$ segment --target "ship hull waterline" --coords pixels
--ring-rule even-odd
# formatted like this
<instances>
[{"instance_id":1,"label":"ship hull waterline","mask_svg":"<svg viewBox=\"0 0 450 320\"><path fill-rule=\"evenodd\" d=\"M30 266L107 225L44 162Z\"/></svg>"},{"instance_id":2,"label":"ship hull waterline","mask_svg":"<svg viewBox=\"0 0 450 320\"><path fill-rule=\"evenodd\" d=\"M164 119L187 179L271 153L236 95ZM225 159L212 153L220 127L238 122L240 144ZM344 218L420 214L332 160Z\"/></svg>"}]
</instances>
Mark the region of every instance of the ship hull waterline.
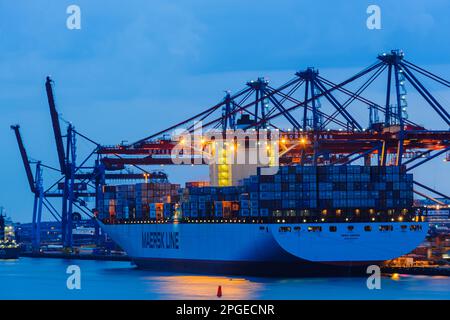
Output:
<instances>
[{"instance_id":1,"label":"ship hull waterline","mask_svg":"<svg viewBox=\"0 0 450 320\"><path fill-rule=\"evenodd\" d=\"M273 277L284 276L347 276L367 274L367 266L380 264L384 261L396 258L412 251L426 238L428 224L415 222L345 223L256 224L250 223L147 223L105 224L100 222L101 227L129 256L138 268L159 271L205 274L240 275Z\"/></svg>"}]
</instances>

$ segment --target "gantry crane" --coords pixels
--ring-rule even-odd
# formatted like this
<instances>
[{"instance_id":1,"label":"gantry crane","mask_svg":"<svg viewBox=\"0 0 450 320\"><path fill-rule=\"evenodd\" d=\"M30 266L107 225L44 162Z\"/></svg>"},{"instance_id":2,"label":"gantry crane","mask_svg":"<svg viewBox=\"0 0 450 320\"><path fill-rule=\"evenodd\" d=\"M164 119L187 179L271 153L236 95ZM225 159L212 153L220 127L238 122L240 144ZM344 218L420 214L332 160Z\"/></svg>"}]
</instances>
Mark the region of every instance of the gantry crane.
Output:
<instances>
[{"instance_id":1,"label":"gantry crane","mask_svg":"<svg viewBox=\"0 0 450 320\"><path fill-rule=\"evenodd\" d=\"M419 80L420 75L445 87L450 88L450 82L406 60L402 51L393 50L378 56L376 62L340 83L336 83L320 75L318 69L310 68L295 73L295 77L279 87L275 88L262 77L246 83L246 87L234 94L227 92L223 100L198 114L167 128L128 145L102 146L97 151L105 165L110 166L173 164L170 154L179 141L163 137L176 129L185 126L189 132L194 132L193 122L201 120L204 131L211 128L226 130L241 128L247 130L277 130L280 134L280 163L287 165L295 163L318 165L346 165L363 158L368 165L375 156L378 165L382 166L389 165L406 166L409 171L437 157L450 151L450 116L446 109ZM442 121L444 125L443 129L433 130L427 129L409 119L406 88L407 84L417 91L425 103ZM386 94L383 101L376 102L365 95L367 88L380 79L385 79ZM350 110L354 104L356 109L363 107L369 109L369 126L364 126ZM290 129L282 129L281 125L274 121L281 118ZM436 191L420 183L416 185L431 191ZM330 108L329 113L324 110L325 103ZM199 164L193 160L191 164Z\"/></svg>"},{"instance_id":2,"label":"gantry crane","mask_svg":"<svg viewBox=\"0 0 450 320\"><path fill-rule=\"evenodd\" d=\"M11 126L15 133L30 188L35 197L33 209L32 236L33 250L38 251L40 246L40 224L42 216L42 209L46 208L51 215L61 224L62 236L62 243L65 248L70 250L73 244L72 238L73 220L75 208L92 219L98 205L97 200L94 207L88 207L86 199L92 198L96 199L104 184L113 180L120 180L167 181L167 175L162 171L151 172L136 166L141 172L137 173L132 171L110 173L109 171L124 169L124 166L108 166L101 162L96 152L101 145L76 130L70 122L67 126L66 135L62 135L61 127L55 101L53 89L53 80L47 76L45 85L58 159L59 169L45 164L40 161L35 161L36 167L34 177L30 163L19 129L19 125ZM93 144L94 148L82 161L77 162L77 137L85 140ZM43 168L55 171L62 176L44 189L42 172ZM61 210L57 210L49 199L62 198ZM93 164L87 163L96 156ZM99 230L96 226L97 237Z\"/></svg>"},{"instance_id":3,"label":"gantry crane","mask_svg":"<svg viewBox=\"0 0 450 320\"><path fill-rule=\"evenodd\" d=\"M450 82L430 72L405 59L402 51L393 51L379 55L374 63L343 81L337 83L322 76L317 69L310 67L295 73L294 77L279 87L272 87L269 81L262 77L246 83L244 88L231 95L228 90L221 101L199 113L165 129L150 135L133 143L108 146L100 144L77 131L71 123L67 127L67 134L62 136L51 80L48 76L45 83L59 164L59 169L48 167L61 173L61 178L46 189L39 193L32 175L28 160L24 164L31 190L39 200L38 194L42 195L44 207L58 214L47 198L56 197L62 198L61 220L63 228L63 238L65 247L71 247L72 211L75 206L90 216L95 207L87 209L84 197L97 197L102 187L108 180L153 179L164 182L168 177L162 172L151 172L141 167L151 165L173 165L171 153L179 142L169 137L173 130L184 127L191 133L195 131L195 121L201 121L203 130L212 129L221 130L224 136L231 129L255 130L258 134L275 130L279 133L280 165L290 165L296 163L306 165L345 165L363 159L366 164L374 163L380 166L393 165L404 166L408 172L443 154L450 154L450 116L447 110L431 93L418 78L423 77L450 89ZM408 116L407 85L417 91L423 100L445 125L442 129L430 130L412 121ZM368 98L367 89L381 79L385 79L384 87L386 91L383 100L378 102ZM81 161L77 162L76 143L77 137L93 143L93 150ZM364 108L369 110L369 123L366 127L350 108ZM416 186L448 199L447 195L416 181ZM122 172L130 167L138 169L140 173ZM36 211L36 220L40 215L38 205ZM28 159L22 150L19 143L23 159ZM200 164L197 160L191 164ZM94 162L87 166L88 161ZM53 189L59 186L59 191Z\"/></svg>"},{"instance_id":4,"label":"gantry crane","mask_svg":"<svg viewBox=\"0 0 450 320\"><path fill-rule=\"evenodd\" d=\"M25 170L30 189L30 190L34 195L34 200L32 220L32 245L33 251L38 251L40 247L40 225L42 214L43 198L43 187L42 180L41 161L36 161L35 177L33 177L30 161L27 154L20 132L20 125L12 125L11 128L14 131Z\"/></svg>"}]
</instances>

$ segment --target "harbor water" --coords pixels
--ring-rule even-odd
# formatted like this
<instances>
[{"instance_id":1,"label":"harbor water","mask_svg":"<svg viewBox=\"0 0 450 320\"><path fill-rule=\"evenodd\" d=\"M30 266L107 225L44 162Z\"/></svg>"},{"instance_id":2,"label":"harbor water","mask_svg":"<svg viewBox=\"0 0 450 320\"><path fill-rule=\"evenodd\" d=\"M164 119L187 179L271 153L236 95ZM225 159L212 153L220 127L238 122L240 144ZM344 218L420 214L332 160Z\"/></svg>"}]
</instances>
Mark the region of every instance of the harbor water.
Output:
<instances>
[{"instance_id":1,"label":"harbor water","mask_svg":"<svg viewBox=\"0 0 450 320\"><path fill-rule=\"evenodd\" d=\"M391 299L450 299L450 277L401 275L393 277L383 276L381 280L381 289L369 290L366 285L367 278L263 278L164 273L139 270L128 262L25 258L14 260L0 260L0 299L142 299L146 300L161 299L217 299L216 294L218 286L222 287L222 299ZM65 272L70 265L77 265L81 272L80 282L82 288L69 290L67 286L67 280L70 275Z\"/></svg>"}]
</instances>

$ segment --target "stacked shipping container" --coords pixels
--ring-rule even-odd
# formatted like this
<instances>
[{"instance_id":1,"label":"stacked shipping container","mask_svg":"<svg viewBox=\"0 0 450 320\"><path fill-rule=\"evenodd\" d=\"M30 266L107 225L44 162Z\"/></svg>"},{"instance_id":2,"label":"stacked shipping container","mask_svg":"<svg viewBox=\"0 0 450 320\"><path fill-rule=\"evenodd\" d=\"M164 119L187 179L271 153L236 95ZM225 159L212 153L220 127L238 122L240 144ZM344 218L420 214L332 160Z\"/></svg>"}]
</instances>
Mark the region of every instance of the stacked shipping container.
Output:
<instances>
[{"instance_id":1,"label":"stacked shipping container","mask_svg":"<svg viewBox=\"0 0 450 320\"><path fill-rule=\"evenodd\" d=\"M103 186L102 191L99 198L97 200L97 205L99 213L99 218L115 217L116 215L116 194L117 194L116 190L116 186Z\"/></svg>"},{"instance_id":2,"label":"stacked shipping container","mask_svg":"<svg viewBox=\"0 0 450 320\"><path fill-rule=\"evenodd\" d=\"M185 184L186 188L201 187L206 187L210 186L210 183L207 181L192 181L190 182L186 182Z\"/></svg>"},{"instance_id":3,"label":"stacked shipping container","mask_svg":"<svg viewBox=\"0 0 450 320\"><path fill-rule=\"evenodd\" d=\"M101 218L113 216L117 219L162 219L172 216L174 209L174 203L181 202L181 210L184 217L195 219L212 218L263 217L339 217L369 216L375 214L393 214L410 210L413 205L413 184L412 175L405 173L404 168L395 166L283 166L276 175L262 175L258 169L258 174L242 180L240 186L220 187L211 187L204 183L187 183L186 188L180 191L179 185L166 183L142 183L134 185L105 186L100 201L99 213Z\"/></svg>"},{"instance_id":4,"label":"stacked shipping container","mask_svg":"<svg viewBox=\"0 0 450 320\"><path fill-rule=\"evenodd\" d=\"M136 219L150 218L150 204L155 203L161 204L175 202L179 201L179 192L180 186L179 184L161 183L141 183L136 185Z\"/></svg>"},{"instance_id":5,"label":"stacked shipping container","mask_svg":"<svg viewBox=\"0 0 450 320\"><path fill-rule=\"evenodd\" d=\"M188 188L189 197L184 199L182 206L184 214L189 217L222 216L219 211L228 210L228 204L218 204L211 199L210 193L217 195L227 191L230 198L239 204L239 216L246 217L304 217L328 215L339 217L349 217L381 213L400 212L405 209L409 210L413 203L413 188L412 175L405 173L403 168L395 166L380 167L371 166L283 166L276 175L261 175L259 170L257 175L244 179L241 187L234 187ZM222 202L227 199L217 199Z\"/></svg>"},{"instance_id":6,"label":"stacked shipping container","mask_svg":"<svg viewBox=\"0 0 450 320\"><path fill-rule=\"evenodd\" d=\"M198 187L186 188L183 192L181 207L183 215L186 217L197 218L211 218L215 217L226 218L237 217L239 214L239 196L243 191L243 187L233 186L228 187Z\"/></svg>"},{"instance_id":7,"label":"stacked shipping container","mask_svg":"<svg viewBox=\"0 0 450 320\"><path fill-rule=\"evenodd\" d=\"M116 209L115 207L116 214L116 218L121 219L127 219L135 214L136 207L135 204L136 203L135 198L135 185L117 185L116 188Z\"/></svg>"},{"instance_id":8,"label":"stacked shipping container","mask_svg":"<svg viewBox=\"0 0 450 320\"><path fill-rule=\"evenodd\" d=\"M98 200L98 205L99 217L102 219L112 217L119 219L139 219L151 217L151 216L161 218L170 214L167 206L164 208L165 203L179 202L179 193L180 185L167 183L139 183L141 184L129 185L104 186L103 191Z\"/></svg>"}]
</instances>

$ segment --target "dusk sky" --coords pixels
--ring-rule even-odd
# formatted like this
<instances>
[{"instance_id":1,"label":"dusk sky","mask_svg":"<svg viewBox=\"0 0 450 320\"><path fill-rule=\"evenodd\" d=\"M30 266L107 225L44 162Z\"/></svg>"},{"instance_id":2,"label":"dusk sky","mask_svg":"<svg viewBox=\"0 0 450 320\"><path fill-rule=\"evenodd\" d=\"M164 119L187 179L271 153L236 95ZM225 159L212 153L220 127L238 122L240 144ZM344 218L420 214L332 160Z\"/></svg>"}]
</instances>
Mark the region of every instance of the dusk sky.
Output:
<instances>
[{"instance_id":1,"label":"dusk sky","mask_svg":"<svg viewBox=\"0 0 450 320\"><path fill-rule=\"evenodd\" d=\"M50 74L55 82L55 96L63 130L67 127L64 121L71 121L78 131L103 144L117 144L124 140L131 142L169 126L211 106L222 98L225 90L237 91L245 86L245 82L260 76L268 78L274 87L292 78L295 72L310 66L318 67L322 75L336 82L344 80L375 61L377 54L394 49L403 49L407 59L449 80L450 76L450 2L444 0L372 1L336 1L254 0L179 1L55 0L14 1L0 0L0 147L3 152L0 161L0 204L15 221L31 221L33 197L29 190L16 142L9 125L19 123L30 158L42 160L46 164L57 166L57 157L44 87L45 77ZM450 165L441 157L414 171L417 180L449 194ZM408 87L409 114L411 119L431 129L449 129L412 88ZM207 167L165 168L172 182L207 178ZM69 30L66 26L66 7L76 3L81 9L81 30ZM381 7L381 30L369 30L366 26L367 6L375 4ZM424 80L439 101L450 112L450 91ZM382 105L384 89L380 86L368 90L368 94ZM90 146L79 139L80 159ZM52 175L44 175L46 186L54 181ZM369 117L363 112L363 124ZM44 220L50 219L49 213L44 213Z\"/></svg>"}]
</instances>

